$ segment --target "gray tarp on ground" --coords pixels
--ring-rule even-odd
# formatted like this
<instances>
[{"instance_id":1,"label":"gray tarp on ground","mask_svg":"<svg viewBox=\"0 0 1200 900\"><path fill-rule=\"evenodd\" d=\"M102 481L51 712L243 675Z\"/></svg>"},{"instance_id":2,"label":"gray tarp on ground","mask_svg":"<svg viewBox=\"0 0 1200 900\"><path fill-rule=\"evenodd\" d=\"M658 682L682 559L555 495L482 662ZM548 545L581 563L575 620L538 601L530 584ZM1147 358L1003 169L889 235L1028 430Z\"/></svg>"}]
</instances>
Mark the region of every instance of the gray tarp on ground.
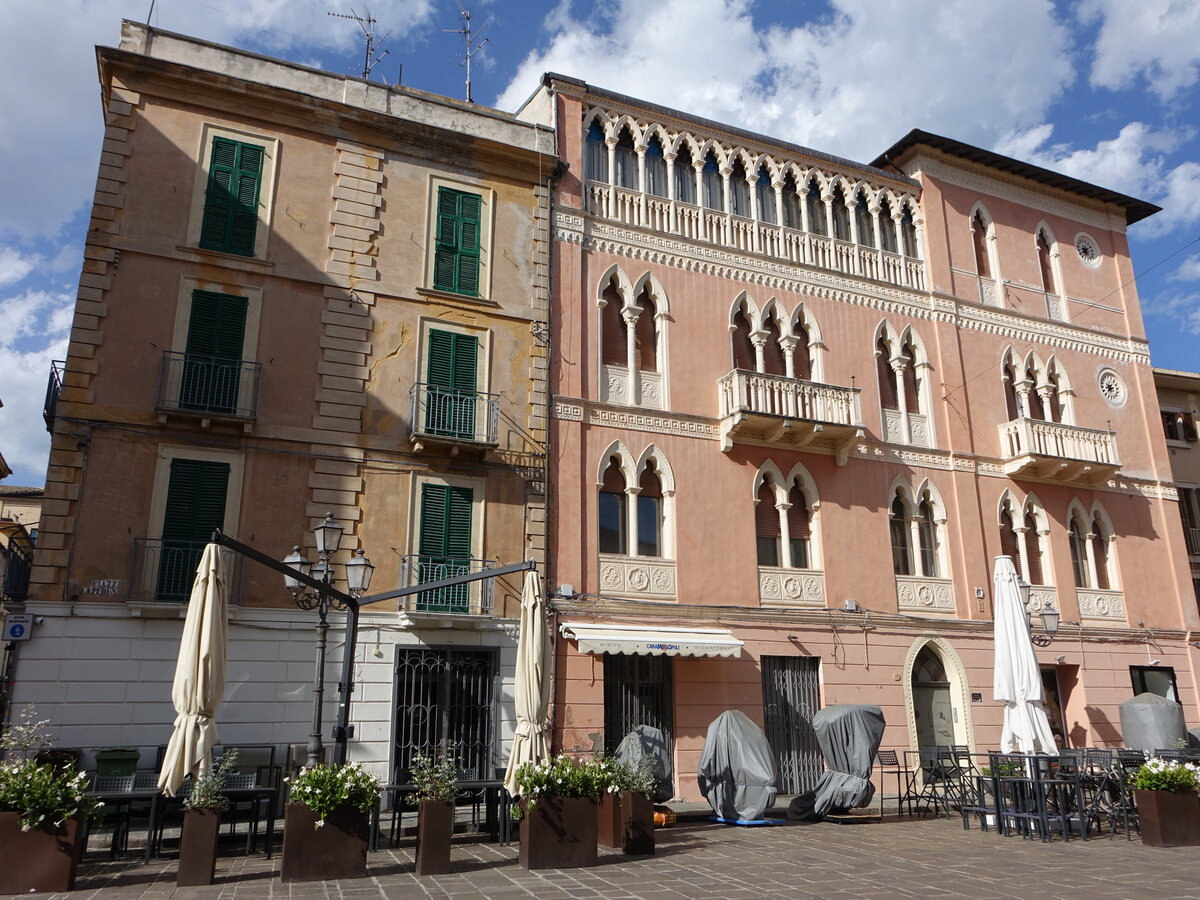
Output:
<instances>
[{"instance_id":1,"label":"gray tarp on ground","mask_svg":"<svg viewBox=\"0 0 1200 900\"><path fill-rule=\"evenodd\" d=\"M721 714L710 724L698 769L699 788L718 816L730 820L758 820L775 799L777 794L775 764L771 749L763 732L740 710L729 710Z\"/></svg>"},{"instance_id":2,"label":"gray tarp on ground","mask_svg":"<svg viewBox=\"0 0 1200 900\"><path fill-rule=\"evenodd\" d=\"M870 779L875 757L884 732L885 722L881 708L873 705L839 705L821 709L813 716L812 723L827 767L814 790L795 797L788 808L788 817L795 820L819 819L829 813L836 813L867 805L876 791Z\"/></svg>"},{"instance_id":3,"label":"gray tarp on ground","mask_svg":"<svg viewBox=\"0 0 1200 900\"><path fill-rule=\"evenodd\" d=\"M1132 749L1138 749L1151 753L1156 750L1175 748L1176 742L1186 739L1185 721L1182 706L1173 700L1152 693L1142 693L1121 703L1119 709L1122 736L1125 746Z\"/></svg>"},{"instance_id":4,"label":"gray tarp on ground","mask_svg":"<svg viewBox=\"0 0 1200 900\"><path fill-rule=\"evenodd\" d=\"M651 726L638 725L622 739L614 754L616 759L631 766L637 767L643 757L650 756L654 761L655 785L650 798L655 802L666 802L674 796L673 777L673 768L670 751L662 731Z\"/></svg>"}]
</instances>

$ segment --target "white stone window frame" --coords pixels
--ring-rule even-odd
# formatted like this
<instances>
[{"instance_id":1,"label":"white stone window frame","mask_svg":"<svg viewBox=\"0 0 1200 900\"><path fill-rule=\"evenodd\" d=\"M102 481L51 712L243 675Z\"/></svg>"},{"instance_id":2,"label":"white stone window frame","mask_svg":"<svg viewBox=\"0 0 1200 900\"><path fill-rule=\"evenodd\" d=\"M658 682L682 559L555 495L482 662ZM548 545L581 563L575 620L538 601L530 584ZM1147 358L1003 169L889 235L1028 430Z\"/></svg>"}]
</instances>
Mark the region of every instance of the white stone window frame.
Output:
<instances>
[{"instance_id":1,"label":"white stone window frame","mask_svg":"<svg viewBox=\"0 0 1200 900\"><path fill-rule=\"evenodd\" d=\"M233 128L215 123L203 123L194 161L197 168L186 233L186 244L188 248L206 253L223 253L200 247L201 230L211 167L213 140L219 138L262 146L264 154L259 193L258 209L253 256L247 257L237 254L224 254L240 259L266 260L272 226L273 208L277 184L281 143L278 137Z\"/></svg>"},{"instance_id":2,"label":"white stone window frame","mask_svg":"<svg viewBox=\"0 0 1200 900\"><path fill-rule=\"evenodd\" d=\"M759 467L752 482L751 500L755 507L761 502L759 495L762 486L765 481L775 495L780 524L780 568L792 570L823 572L823 549L821 537L820 501L816 483L807 469L800 463L795 464L785 477L774 461L768 460ZM809 566L802 568L795 566L791 557L790 528L788 513L792 505L789 498L792 486L798 481L805 497L809 514Z\"/></svg>"},{"instance_id":3,"label":"white stone window frame","mask_svg":"<svg viewBox=\"0 0 1200 900\"><path fill-rule=\"evenodd\" d=\"M972 261L980 286L980 304L988 306L1004 306L1003 280L995 221L982 201L977 201L971 208L968 218L968 229L974 233L976 214L982 218L984 227L984 245L992 275L986 277L978 272L978 264L974 257L974 244L972 238ZM991 297L987 297L990 289Z\"/></svg>"},{"instance_id":4,"label":"white stone window frame","mask_svg":"<svg viewBox=\"0 0 1200 900\"><path fill-rule=\"evenodd\" d=\"M472 522L471 551L473 559L483 559L487 504L485 497L487 482L485 478L438 473L432 474L414 474L408 511L407 542L409 555L419 555L421 506L424 485L434 485L472 489Z\"/></svg>"},{"instance_id":5,"label":"white stone window frame","mask_svg":"<svg viewBox=\"0 0 1200 900\"><path fill-rule=\"evenodd\" d=\"M629 559L674 560L676 553L676 486L672 468L662 450L654 444L649 444L635 460L624 443L618 440L611 443L599 457L595 486L597 501L604 484L604 476L614 456L620 461L620 469L625 481L626 547L627 553L622 555ZM637 553L639 536L637 500L640 493L640 475L652 459L662 490L662 503L660 511L660 556L641 556Z\"/></svg>"},{"instance_id":6,"label":"white stone window frame","mask_svg":"<svg viewBox=\"0 0 1200 900\"><path fill-rule=\"evenodd\" d=\"M493 271L492 256L496 209L496 191L480 181L449 177L444 175L431 173L428 177L427 187L428 195L426 205L427 215L424 291L466 300L491 300L493 294L492 275ZM478 291L477 295L463 294L434 287L437 225L438 189L443 187L456 191L478 195L481 201Z\"/></svg>"},{"instance_id":7,"label":"white stone window frame","mask_svg":"<svg viewBox=\"0 0 1200 900\"><path fill-rule=\"evenodd\" d=\"M1032 516L1036 530L1036 539L1039 552L1042 583L1030 586L1035 590L1054 591L1052 577L1054 573L1049 537L1050 531L1049 519L1042 504L1035 494L1029 493L1022 502L1018 502L1016 495L1010 489L1005 489L997 506L995 527L1000 528L1002 514L1007 511L1011 517L1020 559L1019 571L1027 582L1030 570L1025 536L1027 532L1025 521L1028 516Z\"/></svg>"},{"instance_id":8,"label":"white stone window frame","mask_svg":"<svg viewBox=\"0 0 1200 900\"><path fill-rule=\"evenodd\" d=\"M1076 499L1069 504L1067 520L1068 532L1072 523L1076 523L1079 527L1085 556L1084 563L1087 575L1087 584L1075 586L1077 591L1103 591L1118 592L1122 591L1115 550L1116 531L1113 523L1106 510L1097 502L1088 510ZM1093 526L1097 520L1103 529L1099 536L1107 544L1106 557L1106 569L1108 588L1098 588L1098 571L1093 541L1095 534Z\"/></svg>"},{"instance_id":9,"label":"white stone window frame","mask_svg":"<svg viewBox=\"0 0 1200 900\"><path fill-rule=\"evenodd\" d=\"M633 283L621 266L614 264L607 269L597 283L595 302L596 374L600 397L603 401L653 409L670 409L670 376L668 326L670 319L669 301L657 277L648 270ZM616 292L621 302L620 312L626 328L626 362L624 366L604 363L604 319L608 300L603 296L615 278ZM654 303L656 368L654 372L639 370L636 365L636 328L638 320L647 312L636 303L645 289Z\"/></svg>"},{"instance_id":10,"label":"white stone window frame","mask_svg":"<svg viewBox=\"0 0 1200 900\"><path fill-rule=\"evenodd\" d=\"M880 404L882 437L884 441L931 448L936 446L935 425L932 414L932 394L930 384L933 368L923 341L913 326L907 326L898 333L888 320L882 320L875 330L872 343L872 354L878 355L877 348L881 338L889 354L888 362L894 378L898 409L889 411ZM913 367L917 370L917 411L909 410L901 366L903 346L910 341L913 349ZM898 442L890 438L889 413L895 413ZM925 441L918 440L921 426L925 432ZM882 394L877 392L877 399L882 401Z\"/></svg>"},{"instance_id":11,"label":"white stone window frame","mask_svg":"<svg viewBox=\"0 0 1200 900\"><path fill-rule=\"evenodd\" d=\"M1049 258L1055 291L1043 290L1047 304L1047 317L1057 321L1069 321L1068 295L1065 286L1061 262L1061 245L1048 223L1043 220L1039 222L1033 232L1033 245L1034 259L1038 257L1038 235L1044 235L1049 251Z\"/></svg>"}]
</instances>

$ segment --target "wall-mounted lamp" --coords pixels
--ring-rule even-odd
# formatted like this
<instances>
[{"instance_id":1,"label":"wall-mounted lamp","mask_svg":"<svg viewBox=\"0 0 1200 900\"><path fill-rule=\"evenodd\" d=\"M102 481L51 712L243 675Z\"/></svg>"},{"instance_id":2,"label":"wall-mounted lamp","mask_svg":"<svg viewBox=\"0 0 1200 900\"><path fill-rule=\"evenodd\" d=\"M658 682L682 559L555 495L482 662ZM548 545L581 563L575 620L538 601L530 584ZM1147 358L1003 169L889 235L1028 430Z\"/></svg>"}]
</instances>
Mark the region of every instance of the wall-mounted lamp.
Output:
<instances>
[{"instance_id":1,"label":"wall-mounted lamp","mask_svg":"<svg viewBox=\"0 0 1200 900\"><path fill-rule=\"evenodd\" d=\"M1031 634L1031 640L1035 646L1042 647L1049 646L1058 630L1060 619L1060 613L1053 606L1049 600L1039 614L1045 634ZM1017 580L1017 585L1023 605L1028 609L1031 592L1031 587L1018 573Z\"/></svg>"}]
</instances>

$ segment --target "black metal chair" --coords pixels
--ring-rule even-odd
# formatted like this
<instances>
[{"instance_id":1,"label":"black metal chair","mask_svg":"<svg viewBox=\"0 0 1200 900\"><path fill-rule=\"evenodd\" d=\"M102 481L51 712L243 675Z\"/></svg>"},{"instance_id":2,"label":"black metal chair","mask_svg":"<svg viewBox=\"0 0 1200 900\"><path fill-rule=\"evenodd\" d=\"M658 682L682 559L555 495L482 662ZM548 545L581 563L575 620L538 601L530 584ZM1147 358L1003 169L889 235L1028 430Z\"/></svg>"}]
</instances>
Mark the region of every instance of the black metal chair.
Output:
<instances>
[{"instance_id":1,"label":"black metal chair","mask_svg":"<svg viewBox=\"0 0 1200 900\"><path fill-rule=\"evenodd\" d=\"M897 803L897 814L902 816L906 802L909 808L907 814L912 815L912 796L910 791L909 774L895 750L878 750L876 756L876 762L879 772L880 815L883 815L885 798L894 796ZM898 792L894 795L887 795L883 789L887 778L895 776Z\"/></svg>"},{"instance_id":2,"label":"black metal chair","mask_svg":"<svg viewBox=\"0 0 1200 900\"><path fill-rule=\"evenodd\" d=\"M131 797L126 801L119 796L134 791L135 775L127 776L94 776L91 788L92 793L105 795L103 801L105 805L91 817L83 842L81 854L86 852L87 840L96 827L112 826L112 835L110 850L110 857L115 858L126 851L127 845Z\"/></svg>"}]
</instances>

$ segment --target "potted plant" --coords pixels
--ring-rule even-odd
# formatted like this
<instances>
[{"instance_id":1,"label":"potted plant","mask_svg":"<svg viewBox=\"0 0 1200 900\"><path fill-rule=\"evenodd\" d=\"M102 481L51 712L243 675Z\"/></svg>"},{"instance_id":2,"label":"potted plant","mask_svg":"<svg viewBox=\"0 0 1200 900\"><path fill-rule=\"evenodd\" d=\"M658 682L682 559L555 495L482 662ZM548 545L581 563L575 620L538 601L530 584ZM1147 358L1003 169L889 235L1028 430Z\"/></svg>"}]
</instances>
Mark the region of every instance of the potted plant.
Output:
<instances>
[{"instance_id":1,"label":"potted plant","mask_svg":"<svg viewBox=\"0 0 1200 900\"><path fill-rule=\"evenodd\" d=\"M1200 769L1194 764L1151 757L1134 773L1132 780L1140 830L1143 844L1161 847L1200 846L1200 796L1196 793L1200 782Z\"/></svg>"},{"instance_id":2,"label":"potted plant","mask_svg":"<svg viewBox=\"0 0 1200 900\"><path fill-rule=\"evenodd\" d=\"M610 759L603 760L601 764L609 773L610 782L608 790L601 794L598 803L598 842L602 845L621 848L624 853L634 855L654 854L654 808L651 798L657 778L657 761L649 755L644 755L632 764Z\"/></svg>"},{"instance_id":3,"label":"potted plant","mask_svg":"<svg viewBox=\"0 0 1200 900\"><path fill-rule=\"evenodd\" d=\"M454 802L457 792L457 762L453 756L440 751L435 758L420 753L414 757L411 770L412 781L415 786L418 805L418 823L416 853L416 875L449 874L450 849L454 823Z\"/></svg>"},{"instance_id":4,"label":"potted plant","mask_svg":"<svg viewBox=\"0 0 1200 900\"><path fill-rule=\"evenodd\" d=\"M379 779L363 770L358 764L322 765L302 770L288 781L290 794L285 816L280 878L284 882L325 880L366 877L366 857L369 834L369 812L378 801L380 793Z\"/></svg>"},{"instance_id":5,"label":"potted plant","mask_svg":"<svg viewBox=\"0 0 1200 900\"><path fill-rule=\"evenodd\" d=\"M183 801L184 815L176 882L178 887L211 885L214 880L221 813L228 808L228 799L220 793L227 775L232 772L237 761L237 750L228 750L217 765L202 769L191 782L190 790Z\"/></svg>"},{"instance_id":6,"label":"potted plant","mask_svg":"<svg viewBox=\"0 0 1200 900\"><path fill-rule=\"evenodd\" d=\"M519 863L522 868L531 869L584 867L594 865L597 858L597 817L598 797L610 789L612 773L602 763L592 760L578 760L561 755L552 761L540 764L526 763L518 768L515 776L521 801L514 809L514 816L520 816L520 838Z\"/></svg>"},{"instance_id":7,"label":"potted plant","mask_svg":"<svg viewBox=\"0 0 1200 900\"><path fill-rule=\"evenodd\" d=\"M62 892L72 890L81 849L82 819L100 805L87 797L88 781L86 772L57 769L52 763L39 763L29 758L31 752L49 747L55 738L44 730L48 721L36 721L33 707L26 707L20 722L0 734L0 746L7 757L0 765L0 861L0 894L46 891Z\"/></svg>"}]
</instances>

